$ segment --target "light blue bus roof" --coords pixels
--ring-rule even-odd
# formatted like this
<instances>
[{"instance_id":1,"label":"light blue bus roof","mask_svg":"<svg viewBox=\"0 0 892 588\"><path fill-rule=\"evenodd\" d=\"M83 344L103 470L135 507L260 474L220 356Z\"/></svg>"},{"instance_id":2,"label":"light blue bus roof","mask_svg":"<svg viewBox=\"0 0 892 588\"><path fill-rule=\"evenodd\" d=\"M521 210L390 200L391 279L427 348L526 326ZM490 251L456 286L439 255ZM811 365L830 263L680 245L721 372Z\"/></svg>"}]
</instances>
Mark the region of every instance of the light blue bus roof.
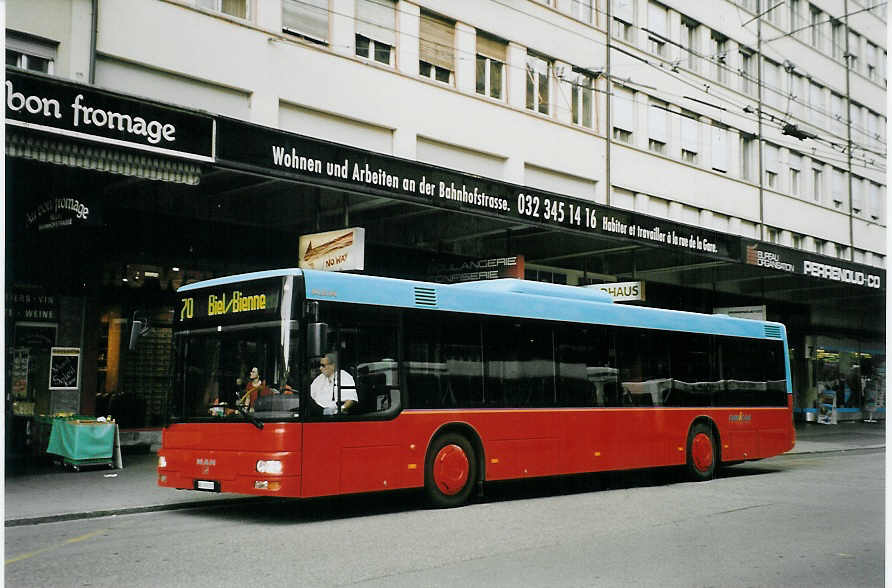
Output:
<instances>
[{"instance_id":1,"label":"light blue bus roof","mask_svg":"<svg viewBox=\"0 0 892 588\"><path fill-rule=\"evenodd\" d=\"M178 290L185 291L263 278L304 275L307 299L456 312L581 323L589 323L757 338L786 339L786 329L781 323L734 318L726 315L713 315L613 303L610 297L595 289L512 279L502 279L452 284L445 284L363 275L290 268L249 273L214 279L183 286Z\"/></svg>"}]
</instances>

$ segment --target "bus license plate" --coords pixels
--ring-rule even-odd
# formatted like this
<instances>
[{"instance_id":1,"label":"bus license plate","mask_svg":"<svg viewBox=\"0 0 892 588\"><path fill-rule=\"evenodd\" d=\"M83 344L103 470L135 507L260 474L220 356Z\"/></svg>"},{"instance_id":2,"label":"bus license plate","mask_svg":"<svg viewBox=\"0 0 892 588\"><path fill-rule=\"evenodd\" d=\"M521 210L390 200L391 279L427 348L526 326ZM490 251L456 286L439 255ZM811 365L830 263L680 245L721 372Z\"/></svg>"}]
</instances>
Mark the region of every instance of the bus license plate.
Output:
<instances>
[{"instance_id":1,"label":"bus license plate","mask_svg":"<svg viewBox=\"0 0 892 588\"><path fill-rule=\"evenodd\" d=\"M194 488L197 490L210 491L215 492L219 492L220 490L219 482L215 481L205 480L196 480Z\"/></svg>"}]
</instances>

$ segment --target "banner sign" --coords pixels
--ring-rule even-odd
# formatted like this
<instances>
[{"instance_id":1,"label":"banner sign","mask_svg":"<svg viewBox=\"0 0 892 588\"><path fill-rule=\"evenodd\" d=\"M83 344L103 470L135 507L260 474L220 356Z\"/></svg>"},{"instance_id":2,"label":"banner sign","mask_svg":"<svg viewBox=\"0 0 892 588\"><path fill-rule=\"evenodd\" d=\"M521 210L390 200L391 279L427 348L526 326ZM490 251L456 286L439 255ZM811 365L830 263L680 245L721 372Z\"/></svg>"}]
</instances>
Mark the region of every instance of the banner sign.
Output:
<instances>
[{"instance_id":1,"label":"banner sign","mask_svg":"<svg viewBox=\"0 0 892 588\"><path fill-rule=\"evenodd\" d=\"M524 279L525 264L523 255L518 255L498 258L475 260L455 264L431 266L429 280L442 283L453 283L469 281L504 278Z\"/></svg>"},{"instance_id":2,"label":"banner sign","mask_svg":"<svg viewBox=\"0 0 892 588\"><path fill-rule=\"evenodd\" d=\"M332 271L364 270L365 228L348 228L329 232L304 235L299 238L299 267L303 269L312 269Z\"/></svg>"},{"instance_id":3,"label":"banner sign","mask_svg":"<svg viewBox=\"0 0 892 588\"><path fill-rule=\"evenodd\" d=\"M610 207L589 201L481 177L320 140L222 117L217 117L216 151L217 163L224 166L367 194L399 199L436 207L540 226L556 228L662 248L729 260L739 260L739 237Z\"/></svg>"},{"instance_id":4,"label":"banner sign","mask_svg":"<svg viewBox=\"0 0 892 588\"><path fill-rule=\"evenodd\" d=\"M759 242L742 240L744 263L797 275L801 275L878 290L885 289L886 270L843 260L808 254L800 251L778 247Z\"/></svg>"},{"instance_id":5,"label":"banner sign","mask_svg":"<svg viewBox=\"0 0 892 588\"><path fill-rule=\"evenodd\" d=\"M147 151L210 162L213 154L213 121L211 117L150 102L135 99L54 78L25 72L7 67L5 87L7 124L98 142L136 148Z\"/></svg>"},{"instance_id":6,"label":"banner sign","mask_svg":"<svg viewBox=\"0 0 892 588\"><path fill-rule=\"evenodd\" d=\"M606 283L589 285L585 287L599 290L611 296L614 301L645 301L645 282L641 281L630 282Z\"/></svg>"}]
</instances>

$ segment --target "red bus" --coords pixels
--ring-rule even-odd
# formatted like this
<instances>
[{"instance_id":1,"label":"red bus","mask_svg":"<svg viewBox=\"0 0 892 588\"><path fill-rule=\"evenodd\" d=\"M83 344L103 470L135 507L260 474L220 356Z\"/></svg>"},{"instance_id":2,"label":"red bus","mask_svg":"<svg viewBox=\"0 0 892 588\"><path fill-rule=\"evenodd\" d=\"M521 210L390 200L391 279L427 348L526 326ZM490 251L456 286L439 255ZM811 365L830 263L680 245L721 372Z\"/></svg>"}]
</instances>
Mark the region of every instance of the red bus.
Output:
<instances>
[{"instance_id":1,"label":"red bus","mask_svg":"<svg viewBox=\"0 0 892 588\"><path fill-rule=\"evenodd\" d=\"M172 488L289 497L308 497L422 487L435 506L455 506L466 502L474 489L488 481L682 465L695 480L711 479L718 466L782 454L794 446L790 373L785 330L782 324L616 304L597 290L508 279L447 285L351 274L291 269L239 275L189 285L179 289L175 331L176 364L158 468L158 484Z\"/></svg>"}]
</instances>

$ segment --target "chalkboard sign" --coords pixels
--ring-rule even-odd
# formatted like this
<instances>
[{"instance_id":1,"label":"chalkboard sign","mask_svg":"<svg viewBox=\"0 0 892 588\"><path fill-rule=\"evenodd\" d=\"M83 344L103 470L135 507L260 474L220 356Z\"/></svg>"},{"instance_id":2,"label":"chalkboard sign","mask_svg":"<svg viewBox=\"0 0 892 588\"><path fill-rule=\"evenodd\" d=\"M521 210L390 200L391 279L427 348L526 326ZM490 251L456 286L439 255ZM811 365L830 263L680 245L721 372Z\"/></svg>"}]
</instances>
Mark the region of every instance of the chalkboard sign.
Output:
<instances>
[{"instance_id":1,"label":"chalkboard sign","mask_svg":"<svg viewBox=\"0 0 892 588\"><path fill-rule=\"evenodd\" d=\"M50 373L49 390L70 389L77 389L78 385L79 348L72 348L52 347L51 352Z\"/></svg>"}]
</instances>

